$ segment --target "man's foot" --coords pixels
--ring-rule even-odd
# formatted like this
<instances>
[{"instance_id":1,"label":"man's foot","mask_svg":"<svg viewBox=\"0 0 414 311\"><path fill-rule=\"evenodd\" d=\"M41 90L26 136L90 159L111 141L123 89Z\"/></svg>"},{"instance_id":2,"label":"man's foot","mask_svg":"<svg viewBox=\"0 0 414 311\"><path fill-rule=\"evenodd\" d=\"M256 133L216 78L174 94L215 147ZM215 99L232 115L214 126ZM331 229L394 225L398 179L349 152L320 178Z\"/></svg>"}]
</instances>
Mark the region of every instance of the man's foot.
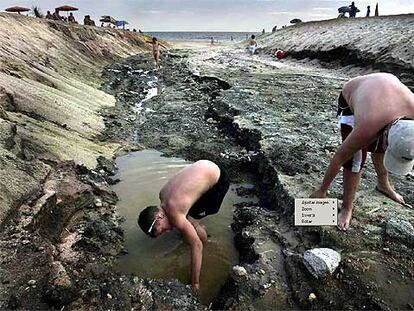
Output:
<instances>
[{"instance_id":1,"label":"man's foot","mask_svg":"<svg viewBox=\"0 0 414 311\"><path fill-rule=\"evenodd\" d=\"M352 216L352 209L348 209L342 208L339 214L338 215L338 222L337 226L339 230L345 231L349 228Z\"/></svg>"},{"instance_id":2,"label":"man's foot","mask_svg":"<svg viewBox=\"0 0 414 311\"><path fill-rule=\"evenodd\" d=\"M375 189L382 194L394 201L403 205L407 207L412 208L412 206L406 203L405 202L403 197L392 189L393 188L381 188L377 185Z\"/></svg>"}]
</instances>

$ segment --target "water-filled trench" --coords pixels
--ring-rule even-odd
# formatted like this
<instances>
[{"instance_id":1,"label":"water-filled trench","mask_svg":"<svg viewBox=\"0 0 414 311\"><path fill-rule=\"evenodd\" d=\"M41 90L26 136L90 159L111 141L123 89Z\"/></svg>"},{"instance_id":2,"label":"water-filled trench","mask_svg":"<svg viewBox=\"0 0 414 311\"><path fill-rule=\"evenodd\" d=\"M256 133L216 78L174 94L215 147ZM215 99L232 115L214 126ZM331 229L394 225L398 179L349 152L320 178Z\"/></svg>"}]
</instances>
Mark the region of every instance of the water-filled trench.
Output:
<instances>
[{"instance_id":1,"label":"water-filled trench","mask_svg":"<svg viewBox=\"0 0 414 311\"><path fill-rule=\"evenodd\" d=\"M113 187L119 197L118 208L119 214L125 219L123 226L125 233L125 244L128 254L121 256L118 261L117 267L120 271L128 274L132 273L140 277L164 279L171 279L176 278L186 284L191 284L190 263L190 251L178 231L174 230L155 239L149 237L143 233L137 224L137 218L140 211L149 205L159 205L158 197L159 191L166 181L182 168L191 163L179 158L170 158L162 157L161 153L154 150L139 151L117 158L117 164L119 171L117 176L121 181ZM204 218L201 222L206 228L209 238L203 250L203 261L201 275L201 289L200 294L202 302L207 304L217 296L221 287L227 279L230 269L238 260L237 252L233 244L233 233L230 226L232 219L234 204L256 200L256 198L242 198L237 195L235 189L241 185L232 184L225 198L218 214Z\"/></svg>"}]
</instances>

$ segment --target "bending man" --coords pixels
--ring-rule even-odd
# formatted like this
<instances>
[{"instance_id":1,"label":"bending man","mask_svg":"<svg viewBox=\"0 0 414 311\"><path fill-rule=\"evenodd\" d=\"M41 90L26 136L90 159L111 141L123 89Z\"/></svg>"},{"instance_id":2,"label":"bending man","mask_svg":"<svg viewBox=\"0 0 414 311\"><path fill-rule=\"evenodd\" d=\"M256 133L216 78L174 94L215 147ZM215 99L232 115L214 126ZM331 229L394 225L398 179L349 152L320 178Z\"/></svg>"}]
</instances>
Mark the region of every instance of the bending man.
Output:
<instances>
[{"instance_id":1,"label":"bending man","mask_svg":"<svg viewBox=\"0 0 414 311\"><path fill-rule=\"evenodd\" d=\"M343 142L335 154L326 172L320 188L312 194L312 197L322 198L326 197L329 186L343 165L343 202L341 211L338 217L338 229L347 230L351 222L355 194L360 181L361 170L365 162L368 150L370 152L377 176L377 190L395 201L407 206L402 196L396 192L391 185L388 178L388 172L403 175L410 173L414 164L414 94L393 75L384 73L378 73L357 77L347 82L344 86L340 95L338 105L338 112Z\"/></svg>"},{"instance_id":2,"label":"bending man","mask_svg":"<svg viewBox=\"0 0 414 311\"><path fill-rule=\"evenodd\" d=\"M205 229L196 221L208 215L217 213L228 190L230 185L229 179L227 174L223 169L212 162L207 160L200 160L180 171L174 176L164 185L159 194L160 203L159 207L153 206L149 206L140 213L138 223L142 230L151 237L157 237L164 233L169 231L174 227L180 231L191 248L192 286L195 291L199 290L199 281L202 262L203 243L207 242L207 235Z\"/></svg>"}]
</instances>

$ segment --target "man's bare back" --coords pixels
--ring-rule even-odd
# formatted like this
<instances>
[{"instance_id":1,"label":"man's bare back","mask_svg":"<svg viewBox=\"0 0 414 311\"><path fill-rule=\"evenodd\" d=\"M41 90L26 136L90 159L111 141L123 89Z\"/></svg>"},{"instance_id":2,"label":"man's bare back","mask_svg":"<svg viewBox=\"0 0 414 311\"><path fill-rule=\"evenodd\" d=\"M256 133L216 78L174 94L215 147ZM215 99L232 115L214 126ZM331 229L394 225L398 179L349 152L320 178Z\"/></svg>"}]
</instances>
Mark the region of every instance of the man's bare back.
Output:
<instances>
[{"instance_id":1,"label":"man's bare back","mask_svg":"<svg viewBox=\"0 0 414 311\"><path fill-rule=\"evenodd\" d=\"M201 196L204 193L215 184L216 184L220 176L220 168L214 163L207 160L200 160L182 170L165 184L160 193L161 206L165 212L171 215L181 214L186 215L192 206Z\"/></svg>"},{"instance_id":2,"label":"man's bare back","mask_svg":"<svg viewBox=\"0 0 414 311\"><path fill-rule=\"evenodd\" d=\"M375 134L385 126L391 122L401 117L414 117L414 94L397 78L394 75L385 73L376 73L355 78L346 83L342 91L343 96L350 106L354 113L355 117L355 123L356 127L361 126L370 133Z\"/></svg>"}]
</instances>

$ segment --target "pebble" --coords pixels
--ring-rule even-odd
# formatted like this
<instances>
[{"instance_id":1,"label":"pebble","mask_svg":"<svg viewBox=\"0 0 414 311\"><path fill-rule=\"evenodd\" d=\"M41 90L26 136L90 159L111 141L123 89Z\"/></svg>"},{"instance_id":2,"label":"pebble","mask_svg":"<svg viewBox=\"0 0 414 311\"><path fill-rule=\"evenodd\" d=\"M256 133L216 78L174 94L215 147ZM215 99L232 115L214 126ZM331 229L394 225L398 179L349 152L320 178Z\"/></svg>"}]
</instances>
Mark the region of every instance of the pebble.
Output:
<instances>
[{"instance_id":1,"label":"pebble","mask_svg":"<svg viewBox=\"0 0 414 311\"><path fill-rule=\"evenodd\" d=\"M96 199L95 202L95 206L99 208L101 208L103 205L102 201L100 199Z\"/></svg>"},{"instance_id":2,"label":"pebble","mask_svg":"<svg viewBox=\"0 0 414 311\"><path fill-rule=\"evenodd\" d=\"M247 272L245 268L241 266L235 265L237 266L233 266L233 272L238 276L243 276L247 275Z\"/></svg>"},{"instance_id":3,"label":"pebble","mask_svg":"<svg viewBox=\"0 0 414 311\"><path fill-rule=\"evenodd\" d=\"M332 274L338 266L341 260L341 255L337 252L329 248L317 248L306 251L304 254L304 263L308 270L313 276L317 278Z\"/></svg>"},{"instance_id":4,"label":"pebble","mask_svg":"<svg viewBox=\"0 0 414 311\"><path fill-rule=\"evenodd\" d=\"M393 218L393 219L388 220L386 224L386 234L390 237L399 240L408 242L410 244L414 244L414 226L409 222L401 219L397 219Z\"/></svg>"},{"instance_id":5,"label":"pebble","mask_svg":"<svg viewBox=\"0 0 414 311\"><path fill-rule=\"evenodd\" d=\"M313 301L317 298L316 295L314 293L310 293L308 299L311 303Z\"/></svg>"},{"instance_id":6,"label":"pebble","mask_svg":"<svg viewBox=\"0 0 414 311\"><path fill-rule=\"evenodd\" d=\"M28 281L28 285L32 286L36 284L36 280L32 280L34 279Z\"/></svg>"},{"instance_id":7,"label":"pebble","mask_svg":"<svg viewBox=\"0 0 414 311\"><path fill-rule=\"evenodd\" d=\"M269 283L267 283L262 286L264 287L262 288L267 289L271 287L271 284Z\"/></svg>"}]
</instances>

